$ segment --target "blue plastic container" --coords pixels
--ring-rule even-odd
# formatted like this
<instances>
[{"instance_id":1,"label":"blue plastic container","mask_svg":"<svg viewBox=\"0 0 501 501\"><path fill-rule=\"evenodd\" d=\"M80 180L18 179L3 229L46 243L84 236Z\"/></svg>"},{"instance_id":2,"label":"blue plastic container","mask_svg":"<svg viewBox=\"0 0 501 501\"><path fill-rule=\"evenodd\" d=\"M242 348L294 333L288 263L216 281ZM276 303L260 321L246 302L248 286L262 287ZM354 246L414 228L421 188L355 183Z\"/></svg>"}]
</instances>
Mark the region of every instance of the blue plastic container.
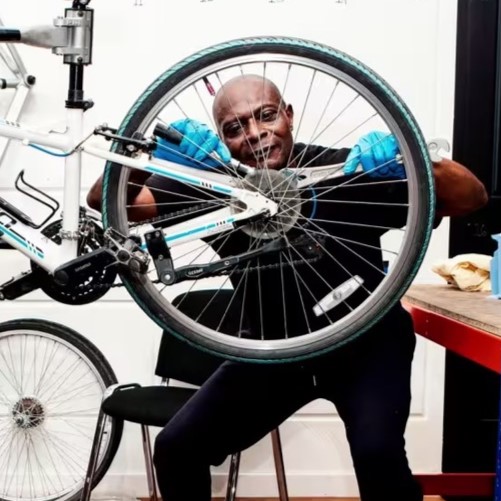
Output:
<instances>
[{"instance_id":1,"label":"blue plastic container","mask_svg":"<svg viewBox=\"0 0 501 501\"><path fill-rule=\"evenodd\" d=\"M501 299L501 234L496 234L491 236L497 243L497 249L494 253L493 257L491 261L490 273L492 292L492 296Z\"/></svg>"}]
</instances>

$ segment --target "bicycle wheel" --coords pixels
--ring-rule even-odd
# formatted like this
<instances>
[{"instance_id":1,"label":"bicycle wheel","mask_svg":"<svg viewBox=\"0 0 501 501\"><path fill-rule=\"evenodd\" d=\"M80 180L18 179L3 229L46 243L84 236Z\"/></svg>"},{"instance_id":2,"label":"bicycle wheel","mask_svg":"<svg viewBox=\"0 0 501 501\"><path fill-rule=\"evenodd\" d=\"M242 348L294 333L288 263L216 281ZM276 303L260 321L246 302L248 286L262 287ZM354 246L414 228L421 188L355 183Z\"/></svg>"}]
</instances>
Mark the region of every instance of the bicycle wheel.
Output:
<instances>
[{"instance_id":1,"label":"bicycle wheel","mask_svg":"<svg viewBox=\"0 0 501 501\"><path fill-rule=\"evenodd\" d=\"M96 347L82 336L69 328L46 320L30 319L19 319L0 324L0 499L12 501L31 500L78 500L82 490L99 410L104 391L109 386L117 382L111 367ZM108 469L115 454L121 438L123 422L110 420L107 426L96 472L95 485L99 482Z\"/></svg>"},{"instance_id":2,"label":"bicycle wheel","mask_svg":"<svg viewBox=\"0 0 501 501\"><path fill-rule=\"evenodd\" d=\"M155 80L139 98L121 124L120 133L128 137L137 131L149 135L157 123L169 123L186 116L218 127L210 111L217 90L237 119L237 129L244 130L240 117L256 119L256 109L248 94L237 114L227 93L227 83L243 76L271 80L280 99L278 109L291 102L294 115L293 148L281 170L259 169L253 175L237 175L241 186L265 194L278 204L278 214L265 221L232 227L213 238L176 246L168 237L170 227L182 213L185 220L198 215L204 202L238 211L238 204L229 197L209 195L201 188L169 197L158 186L151 185L161 218L130 223L131 206L127 203L130 169L108 162L103 183L103 217L105 226L139 238L153 228L162 228L175 266L205 264L238 253L260 249L282 237L287 246L224 271L224 276L196 278L168 286L159 283L153 265L145 275L122 268L122 280L135 301L160 327L204 349L232 359L262 362L284 362L308 358L338 347L360 335L389 313L413 280L424 255L434 222L434 182L427 146L413 116L394 90L380 77L356 59L329 47L301 39L260 37L231 41L202 51L178 63ZM366 171L345 177L320 178L304 187L299 180L311 165L323 165L315 152L328 150L344 161L350 149L361 135L374 130L394 135L400 154L394 159L406 173L401 177L375 177ZM199 318L189 318L170 302L175 297L196 289L234 290L227 308L242 308L241 321L235 329L207 328ZM247 148L255 156L245 163L264 167L274 148L273 135L258 140L246 134ZM266 111L266 103L260 103L259 120ZM227 243L239 241L240 246Z\"/></svg>"}]
</instances>

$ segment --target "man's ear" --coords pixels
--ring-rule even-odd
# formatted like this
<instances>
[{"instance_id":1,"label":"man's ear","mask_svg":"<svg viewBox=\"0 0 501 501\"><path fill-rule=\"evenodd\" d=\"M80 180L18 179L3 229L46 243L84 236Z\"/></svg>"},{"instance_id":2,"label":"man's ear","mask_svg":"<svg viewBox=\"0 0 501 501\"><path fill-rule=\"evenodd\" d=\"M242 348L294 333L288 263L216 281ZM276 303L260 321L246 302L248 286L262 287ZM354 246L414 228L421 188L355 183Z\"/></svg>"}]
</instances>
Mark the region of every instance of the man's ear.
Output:
<instances>
[{"instance_id":1,"label":"man's ear","mask_svg":"<svg viewBox=\"0 0 501 501\"><path fill-rule=\"evenodd\" d=\"M291 126L293 125L293 121L294 113L293 108L291 104L287 104L286 109L285 107L285 112Z\"/></svg>"}]
</instances>

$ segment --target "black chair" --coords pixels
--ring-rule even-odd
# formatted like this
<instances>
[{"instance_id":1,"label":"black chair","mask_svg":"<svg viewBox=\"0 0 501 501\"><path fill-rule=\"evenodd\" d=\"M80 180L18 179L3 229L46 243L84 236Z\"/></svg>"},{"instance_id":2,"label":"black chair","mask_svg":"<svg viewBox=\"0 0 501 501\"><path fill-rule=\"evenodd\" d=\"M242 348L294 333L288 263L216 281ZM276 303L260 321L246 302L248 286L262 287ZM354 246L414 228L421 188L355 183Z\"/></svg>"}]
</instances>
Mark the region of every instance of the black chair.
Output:
<instances>
[{"instance_id":1,"label":"black chair","mask_svg":"<svg viewBox=\"0 0 501 501\"><path fill-rule=\"evenodd\" d=\"M107 416L140 424L141 428L150 501L158 501L149 430L149 426L164 427L194 393L197 389L169 385L169 380L173 379L199 387L219 366L225 360L194 348L170 334L163 332L154 374L162 378L162 385L143 387L137 384L114 385L105 392L97 424L81 501L89 501L93 475ZM215 327L225 315L225 324L221 328L226 332L232 332L231 326L239 325L239 311L235 308L233 314L225 314L229 300L228 296L220 291L214 296L214 291L196 291L179 297L174 301L182 311L193 318L203 312L199 321L206 325ZM288 496L279 430L271 431L272 444L280 501L288 501ZM237 452L231 456L225 501L235 501L241 453ZM204 309L209 300L210 306Z\"/></svg>"}]
</instances>

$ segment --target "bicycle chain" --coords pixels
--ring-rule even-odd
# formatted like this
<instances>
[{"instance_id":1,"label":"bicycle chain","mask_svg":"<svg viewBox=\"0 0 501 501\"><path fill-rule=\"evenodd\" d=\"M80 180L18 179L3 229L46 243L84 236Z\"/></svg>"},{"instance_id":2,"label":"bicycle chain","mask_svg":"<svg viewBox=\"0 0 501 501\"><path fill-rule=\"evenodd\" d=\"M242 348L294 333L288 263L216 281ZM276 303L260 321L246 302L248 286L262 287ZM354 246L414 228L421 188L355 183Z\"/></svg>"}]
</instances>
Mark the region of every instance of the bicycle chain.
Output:
<instances>
[{"instance_id":1,"label":"bicycle chain","mask_svg":"<svg viewBox=\"0 0 501 501\"><path fill-rule=\"evenodd\" d=\"M230 270L223 270L219 272L215 272L212 276L224 276L235 273L240 274L247 272L250 272L283 268L296 265L300 265L308 263L314 263L321 259L322 255L311 258L304 258L300 260L292 260L291 262L262 265L242 268L236 267ZM157 222L163 222L196 212L202 209L212 207L215 205L207 201L206 203L198 204L194 206L151 218L143 220L139 222L129 222L129 228L133 228L149 224L153 224ZM125 286L121 283L111 285L112 288ZM153 285L161 283L161 279L152 280Z\"/></svg>"}]
</instances>

